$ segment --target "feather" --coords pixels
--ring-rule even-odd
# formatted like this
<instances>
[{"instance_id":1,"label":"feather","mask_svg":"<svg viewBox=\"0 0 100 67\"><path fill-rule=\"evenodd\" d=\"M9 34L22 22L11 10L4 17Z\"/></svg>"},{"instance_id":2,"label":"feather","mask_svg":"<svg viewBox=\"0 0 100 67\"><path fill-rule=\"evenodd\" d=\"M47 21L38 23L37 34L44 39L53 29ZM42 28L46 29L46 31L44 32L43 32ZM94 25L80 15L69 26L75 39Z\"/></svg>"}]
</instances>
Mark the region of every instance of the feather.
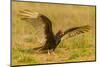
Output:
<instances>
[{"instance_id":1,"label":"feather","mask_svg":"<svg viewBox=\"0 0 100 67\"><path fill-rule=\"evenodd\" d=\"M66 38L69 38L83 33L88 32L91 28L92 27L88 25L84 25L86 26L83 26L71 28L65 31L63 35L61 37L65 36L66 35L65 39Z\"/></svg>"},{"instance_id":2,"label":"feather","mask_svg":"<svg viewBox=\"0 0 100 67\"><path fill-rule=\"evenodd\" d=\"M53 37L52 26L51 21L48 19L49 18L37 12L33 12L32 14L32 12L28 10L23 10L25 11L19 11L20 13L21 20L27 21L27 22L32 24L35 29L35 36L38 42L42 44L45 44L47 41L48 40L52 39L54 36Z\"/></svg>"},{"instance_id":3,"label":"feather","mask_svg":"<svg viewBox=\"0 0 100 67\"><path fill-rule=\"evenodd\" d=\"M23 10L25 11L19 11L20 13L21 20L28 21L26 22L31 23L31 26L32 24L35 29L35 33L34 38L35 36L37 40L40 44L44 44L41 46L33 49L36 50L41 48L41 50L49 50L53 49L53 52L59 43L60 43L62 37L63 38L66 34L67 38L68 38L78 35L82 33L84 33L88 31L88 30L92 27L88 25L77 27L71 28L67 30L65 30L64 34L61 34L61 32L58 32L55 36L52 30L52 24L50 20L48 19L49 18L44 15L37 12L32 12L28 10Z\"/></svg>"}]
</instances>

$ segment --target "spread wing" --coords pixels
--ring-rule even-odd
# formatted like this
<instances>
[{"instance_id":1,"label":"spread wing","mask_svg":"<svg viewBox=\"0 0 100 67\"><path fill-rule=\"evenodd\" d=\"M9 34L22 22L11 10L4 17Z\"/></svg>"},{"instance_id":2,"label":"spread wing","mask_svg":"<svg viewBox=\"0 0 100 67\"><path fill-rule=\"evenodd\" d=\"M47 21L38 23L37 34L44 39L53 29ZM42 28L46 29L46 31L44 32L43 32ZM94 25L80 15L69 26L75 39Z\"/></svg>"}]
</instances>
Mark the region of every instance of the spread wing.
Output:
<instances>
[{"instance_id":1,"label":"spread wing","mask_svg":"<svg viewBox=\"0 0 100 67\"><path fill-rule=\"evenodd\" d=\"M45 42L52 37L53 37L52 26L51 21L45 16L37 12L31 12L28 10L23 10L25 11L20 11L20 14L19 14L21 18L21 20L23 20L27 22L27 23L31 23L33 26L35 30L34 34L35 33L36 34L32 36L36 37L36 39L37 39L39 43L43 44L47 43Z\"/></svg>"},{"instance_id":2,"label":"spread wing","mask_svg":"<svg viewBox=\"0 0 100 67\"><path fill-rule=\"evenodd\" d=\"M92 27L88 25L84 25L86 26L83 26L71 28L65 31L63 35L61 37L65 36L66 35L65 39L66 38L69 38L83 33L88 32L91 28Z\"/></svg>"}]
</instances>

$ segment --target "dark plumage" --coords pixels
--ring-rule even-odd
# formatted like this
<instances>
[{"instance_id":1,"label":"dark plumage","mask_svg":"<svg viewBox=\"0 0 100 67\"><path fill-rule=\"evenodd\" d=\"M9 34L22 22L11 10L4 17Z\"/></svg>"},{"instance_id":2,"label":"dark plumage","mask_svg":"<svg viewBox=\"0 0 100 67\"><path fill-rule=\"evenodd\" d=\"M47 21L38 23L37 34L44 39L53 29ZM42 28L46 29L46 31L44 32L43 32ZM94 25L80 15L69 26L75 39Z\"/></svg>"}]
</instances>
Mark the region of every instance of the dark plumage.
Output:
<instances>
[{"instance_id":1,"label":"dark plumage","mask_svg":"<svg viewBox=\"0 0 100 67\"><path fill-rule=\"evenodd\" d=\"M67 38L77 35L83 33L87 32L90 28L90 26L88 25L77 27L72 28L64 31L64 32L61 31L57 32L57 34L55 36L52 30L52 24L50 20L48 19L49 18L41 14L36 12L37 13L33 13L27 10L23 11L20 11L21 15L20 13L21 17L21 19L29 22L32 22L32 24L36 30L38 32L36 34L38 38L44 45L40 46L42 47L34 48L36 51L38 49L42 51L49 50L50 50L54 51L58 45L61 41L61 38L66 35L67 35Z\"/></svg>"}]
</instances>

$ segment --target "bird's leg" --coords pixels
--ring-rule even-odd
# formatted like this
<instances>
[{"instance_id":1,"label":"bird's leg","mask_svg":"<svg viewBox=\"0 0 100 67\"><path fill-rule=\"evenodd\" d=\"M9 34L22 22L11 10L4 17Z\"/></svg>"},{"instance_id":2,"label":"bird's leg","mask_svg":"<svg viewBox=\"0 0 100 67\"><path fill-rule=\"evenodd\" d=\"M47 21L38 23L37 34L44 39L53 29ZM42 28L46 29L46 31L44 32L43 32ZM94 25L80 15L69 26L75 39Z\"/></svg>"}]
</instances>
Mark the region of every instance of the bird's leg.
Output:
<instances>
[{"instance_id":1,"label":"bird's leg","mask_svg":"<svg viewBox=\"0 0 100 67\"><path fill-rule=\"evenodd\" d=\"M51 53L55 56L56 55L54 51L56 49L51 49Z\"/></svg>"},{"instance_id":2,"label":"bird's leg","mask_svg":"<svg viewBox=\"0 0 100 67\"><path fill-rule=\"evenodd\" d=\"M49 50L48 48L48 55L54 54L52 55L56 56L55 52L53 51L55 50Z\"/></svg>"},{"instance_id":3,"label":"bird's leg","mask_svg":"<svg viewBox=\"0 0 100 67\"><path fill-rule=\"evenodd\" d=\"M55 56L56 56L55 52L53 50L52 54Z\"/></svg>"},{"instance_id":4,"label":"bird's leg","mask_svg":"<svg viewBox=\"0 0 100 67\"><path fill-rule=\"evenodd\" d=\"M50 55L50 52L48 48L48 55Z\"/></svg>"}]
</instances>

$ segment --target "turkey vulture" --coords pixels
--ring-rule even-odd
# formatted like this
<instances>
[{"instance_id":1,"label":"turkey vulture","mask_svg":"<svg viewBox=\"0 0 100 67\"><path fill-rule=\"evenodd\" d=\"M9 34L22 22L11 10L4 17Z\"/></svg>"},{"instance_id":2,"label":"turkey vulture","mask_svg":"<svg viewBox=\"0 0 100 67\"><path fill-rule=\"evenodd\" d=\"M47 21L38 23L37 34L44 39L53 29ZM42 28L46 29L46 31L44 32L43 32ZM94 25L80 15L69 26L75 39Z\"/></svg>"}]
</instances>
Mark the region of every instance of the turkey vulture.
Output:
<instances>
[{"instance_id":1,"label":"turkey vulture","mask_svg":"<svg viewBox=\"0 0 100 67\"><path fill-rule=\"evenodd\" d=\"M86 25L78 27L76 27L66 30L63 32L61 30L56 33L58 34L54 34L52 30L52 23L48 18L48 17L44 15L37 12L33 12L35 13L28 11L30 10L26 10L22 11L18 11L21 12L19 14L21 18L21 20L28 21L26 22L31 22L34 27L36 31L36 36L38 40L41 44L44 44L41 46L33 49L36 50L37 50L37 49L41 51L44 51L49 50L51 53L51 51L55 51L56 48L61 41L62 37L66 35L67 35L67 38L69 38L79 34L87 32L90 28L92 26Z\"/></svg>"}]
</instances>

